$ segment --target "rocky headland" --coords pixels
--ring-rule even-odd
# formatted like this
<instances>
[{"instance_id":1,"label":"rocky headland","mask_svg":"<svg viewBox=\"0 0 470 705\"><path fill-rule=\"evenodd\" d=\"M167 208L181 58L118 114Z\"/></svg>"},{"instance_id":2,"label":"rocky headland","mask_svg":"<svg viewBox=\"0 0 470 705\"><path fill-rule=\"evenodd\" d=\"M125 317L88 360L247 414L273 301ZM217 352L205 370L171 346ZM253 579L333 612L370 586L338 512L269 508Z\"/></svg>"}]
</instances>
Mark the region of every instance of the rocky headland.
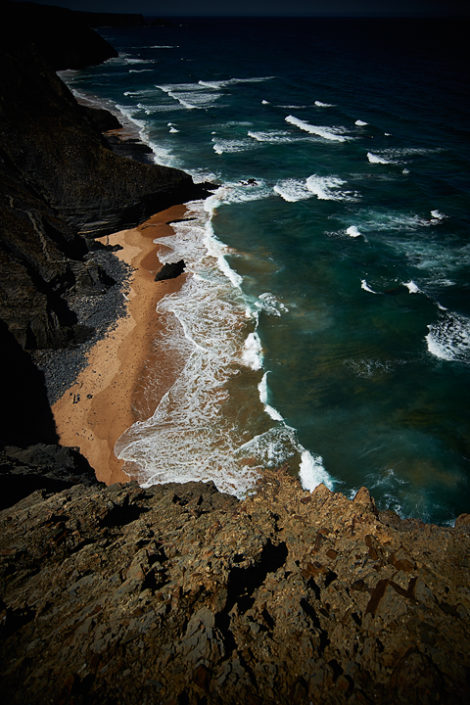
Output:
<instances>
[{"instance_id":1,"label":"rocky headland","mask_svg":"<svg viewBox=\"0 0 470 705\"><path fill-rule=\"evenodd\" d=\"M123 308L121 289L126 272L109 249L93 238L141 222L154 212L205 194L185 173L132 159L132 144L124 148L102 133L118 126L110 114L80 105L54 72L105 60L116 52L89 27L102 23L140 23L139 17L106 18L29 4L8 3L1 26L0 99L0 330L4 421L0 433L0 665L2 702L14 704L223 704L449 704L467 702L470 696L470 515L459 516L454 527L438 527L378 510L365 487L351 501L321 485L310 495L283 469L266 472L252 495L241 501L217 491L213 484L162 485L144 489L133 483L106 486L96 481L94 470L75 449L60 447L50 406L52 388L60 391L76 370L78 355L109 326ZM46 385L43 371L58 352L63 362L58 378Z\"/></svg>"}]
</instances>

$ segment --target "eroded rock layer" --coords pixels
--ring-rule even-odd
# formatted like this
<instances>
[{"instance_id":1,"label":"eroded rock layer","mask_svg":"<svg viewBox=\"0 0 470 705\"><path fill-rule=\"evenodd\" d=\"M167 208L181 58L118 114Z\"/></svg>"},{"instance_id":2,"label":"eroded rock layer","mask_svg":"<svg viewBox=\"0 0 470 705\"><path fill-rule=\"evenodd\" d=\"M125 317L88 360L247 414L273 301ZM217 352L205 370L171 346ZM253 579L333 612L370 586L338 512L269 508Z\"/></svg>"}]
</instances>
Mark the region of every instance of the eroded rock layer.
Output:
<instances>
[{"instance_id":1,"label":"eroded rock layer","mask_svg":"<svg viewBox=\"0 0 470 705\"><path fill-rule=\"evenodd\" d=\"M320 486L311 495L301 490L297 481L281 472L266 475L255 496L240 502L206 484L168 485L142 489L135 484L105 488L79 485L48 497L40 490L0 515L0 540L2 601L2 691L7 703L130 704L233 703L239 704L354 703L407 704L468 702L470 654L469 614L470 540L468 517L462 517L455 528L442 528L399 518L391 512L379 514L365 488L351 501Z\"/></svg>"},{"instance_id":2,"label":"eroded rock layer","mask_svg":"<svg viewBox=\"0 0 470 705\"><path fill-rule=\"evenodd\" d=\"M137 161L114 153L102 133L119 125L106 111L82 107L55 73L56 69L77 68L116 56L115 50L88 26L82 15L58 8L47 8L28 3L7 3L0 27L0 317L22 347L29 350L64 347L83 339L88 333L79 325L70 303L70 296L91 291L98 293L111 284L95 262L87 239L137 224L159 210L206 194L205 188L194 185L190 176L179 170Z\"/></svg>"}]
</instances>

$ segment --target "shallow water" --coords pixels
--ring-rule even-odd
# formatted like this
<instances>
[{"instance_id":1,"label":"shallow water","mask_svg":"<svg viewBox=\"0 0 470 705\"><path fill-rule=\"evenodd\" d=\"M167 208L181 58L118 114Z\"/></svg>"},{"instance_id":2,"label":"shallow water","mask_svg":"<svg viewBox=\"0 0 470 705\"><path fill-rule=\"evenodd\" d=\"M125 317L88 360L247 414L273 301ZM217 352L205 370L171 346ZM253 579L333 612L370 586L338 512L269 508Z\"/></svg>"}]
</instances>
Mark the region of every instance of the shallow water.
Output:
<instances>
[{"instance_id":1,"label":"shallow water","mask_svg":"<svg viewBox=\"0 0 470 705\"><path fill-rule=\"evenodd\" d=\"M470 374L469 229L469 109L466 53L458 39L466 28L443 22L288 20L178 20L169 27L102 31L121 54L101 66L66 74L71 86L116 104L154 149L158 162L187 169L199 180L210 178L222 186L206 203L193 203L191 221L176 224L174 237L165 240L167 261L184 258L192 275L178 293L159 303L159 312L168 318L164 345L182 357L182 372L151 418L132 427L116 447L144 483L181 479L213 479L220 488L242 496L265 466L287 463L309 488L320 481L349 494L366 483L382 507L442 523L469 509L470 446L468 387Z\"/></svg>"}]
</instances>

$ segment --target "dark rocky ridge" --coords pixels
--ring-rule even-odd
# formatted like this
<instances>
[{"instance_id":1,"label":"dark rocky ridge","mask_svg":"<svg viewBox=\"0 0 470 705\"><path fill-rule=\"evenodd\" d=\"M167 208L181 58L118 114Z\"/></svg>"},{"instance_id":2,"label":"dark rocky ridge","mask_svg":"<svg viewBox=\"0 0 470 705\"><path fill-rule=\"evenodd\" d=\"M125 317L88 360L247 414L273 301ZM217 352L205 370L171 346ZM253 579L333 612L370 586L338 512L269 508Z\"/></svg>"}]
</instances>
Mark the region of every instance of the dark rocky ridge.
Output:
<instances>
[{"instance_id":1,"label":"dark rocky ridge","mask_svg":"<svg viewBox=\"0 0 470 705\"><path fill-rule=\"evenodd\" d=\"M440 528L412 520L402 521L392 512L378 513L366 489L361 489L353 502L320 486L312 494L302 491L297 481L281 471L267 473L256 495L242 502L218 492L212 484L164 485L141 490L135 483L102 488L79 485L55 494L38 491L0 515L1 666L3 702L10 704L129 705L240 705L298 705L307 703L365 705L451 705L468 702L470 694L470 592L470 516L462 517L455 528Z\"/></svg>"},{"instance_id":2,"label":"dark rocky ridge","mask_svg":"<svg viewBox=\"0 0 470 705\"><path fill-rule=\"evenodd\" d=\"M10 4L0 29L1 56L0 67L0 206L2 213L0 233L0 272L3 282L0 292L0 316L24 349L64 347L81 340L90 333L79 325L68 298L83 289L99 293L111 283L95 263L88 241L77 233L86 233L89 238L136 224L158 210L205 194L204 188L193 184L190 176L178 170L139 162L114 154L100 131L116 127L116 120L105 112L79 106L68 89L55 74L55 69L81 66L115 56L115 51L71 12L28 4Z\"/></svg>"}]
</instances>

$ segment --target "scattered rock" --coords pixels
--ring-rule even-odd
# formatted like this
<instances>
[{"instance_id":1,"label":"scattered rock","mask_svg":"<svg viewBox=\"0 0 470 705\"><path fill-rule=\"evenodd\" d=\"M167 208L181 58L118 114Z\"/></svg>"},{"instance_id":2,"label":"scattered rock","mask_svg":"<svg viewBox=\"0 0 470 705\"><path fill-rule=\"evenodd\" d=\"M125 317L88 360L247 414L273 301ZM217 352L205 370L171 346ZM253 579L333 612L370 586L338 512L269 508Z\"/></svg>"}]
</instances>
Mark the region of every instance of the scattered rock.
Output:
<instances>
[{"instance_id":1,"label":"scattered rock","mask_svg":"<svg viewBox=\"0 0 470 705\"><path fill-rule=\"evenodd\" d=\"M161 281L173 278L175 278L185 271L185 264L184 260L179 260L178 262L172 263L167 263L163 265L159 271L155 276L155 281Z\"/></svg>"}]
</instances>

